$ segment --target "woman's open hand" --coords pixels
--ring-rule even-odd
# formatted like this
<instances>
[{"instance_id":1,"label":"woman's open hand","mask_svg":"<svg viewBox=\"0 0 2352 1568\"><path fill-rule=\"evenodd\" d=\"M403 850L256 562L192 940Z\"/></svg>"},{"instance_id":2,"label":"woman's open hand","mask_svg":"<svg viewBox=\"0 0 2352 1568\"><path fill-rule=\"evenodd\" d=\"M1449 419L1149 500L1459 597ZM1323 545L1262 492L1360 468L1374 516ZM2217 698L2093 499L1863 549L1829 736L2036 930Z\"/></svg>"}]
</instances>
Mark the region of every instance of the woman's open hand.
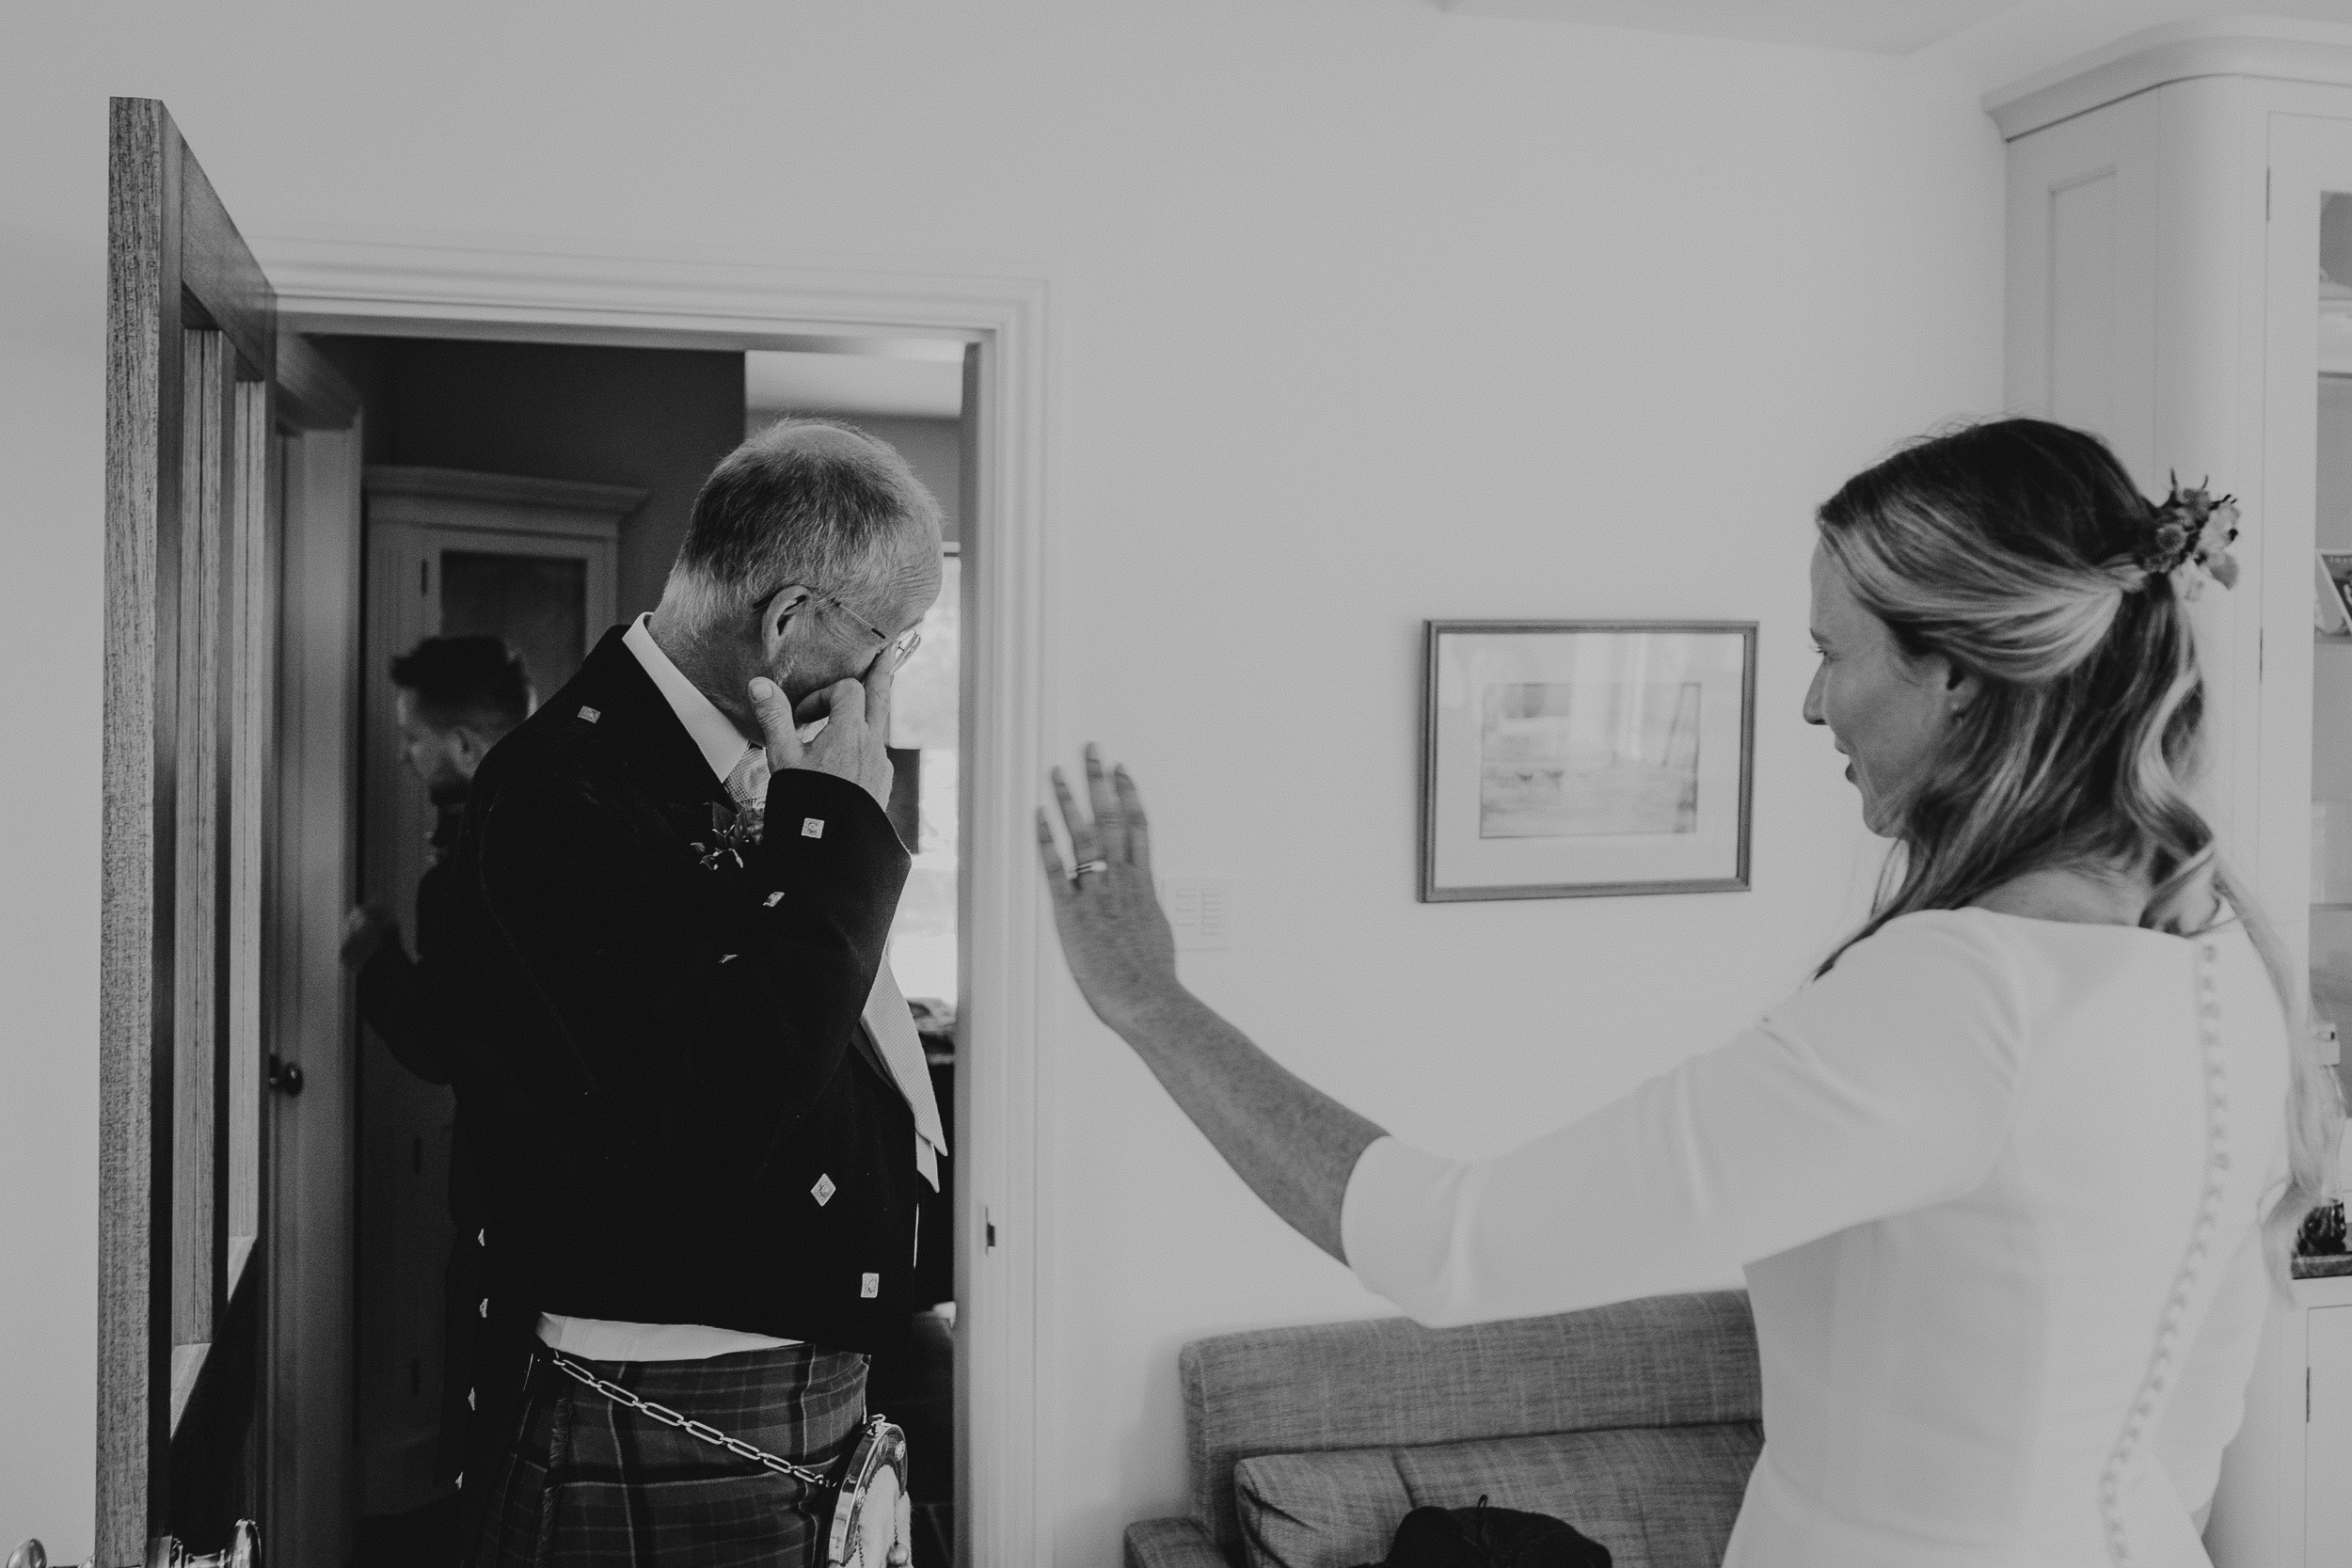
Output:
<instances>
[{"instance_id":1,"label":"woman's open hand","mask_svg":"<svg viewBox=\"0 0 2352 1568\"><path fill-rule=\"evenodd\" d=\"M1089 743L1084 754L1092 816L1076 801L1059 768L1050 775L1071 844L1072 863L1066 870L1046 811L1037 813L1039 850L1066 960L1083 995L1104 1023L1119 1031L1160 1004L1183 994L1175 971L1173 934L1155 892L1151 863L1148 822L1139 795L1123 766L1106 774L1097 748Z\"/></svg>"},{"instance_id":2,"label":"woman's open hand","mask_svg":"<svg viewBox=\"0 0 2352 1568\"><path fill-rule=\"evenodd\" d=\"M1085 757L1092 816L1076 802L1059 768L1052 778L1073 858L1067 873L1046 812L1037 814L1039 847L1064 952L1080 990L1100 1018L1127 1041L1187 1116L1259 1196L1323 1250L1344 1262L1341 1215L1349 1180L1363 1149L1383 1134L1379 1128L1298 1079L1182 987L1175 971L1173 934L1152 884L1147 819L1138 793L1123 767L1106 775L1096 748L1088 746Z\"/></svg>"}]
</instances>

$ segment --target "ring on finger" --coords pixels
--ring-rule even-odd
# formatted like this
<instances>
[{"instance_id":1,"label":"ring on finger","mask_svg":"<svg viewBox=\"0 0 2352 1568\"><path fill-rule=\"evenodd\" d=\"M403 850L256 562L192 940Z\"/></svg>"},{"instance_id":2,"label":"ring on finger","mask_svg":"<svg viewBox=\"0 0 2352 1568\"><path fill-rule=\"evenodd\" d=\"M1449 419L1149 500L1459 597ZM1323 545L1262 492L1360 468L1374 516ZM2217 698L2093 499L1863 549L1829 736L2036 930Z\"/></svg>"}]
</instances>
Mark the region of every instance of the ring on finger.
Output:
<instances>
[{"instance_id":1,"label":"ring on finger","mask_svg":"<svg viewBox=\"0 0 2352 1568\"><path fill-rule=\"evenodd\" d=\"M1083 878L1090 873L1107 871L1109 863L1105 860L1098 858L1083 861L1076 864L1069 876L1073 884L1078 883Z\"/></svg>"}]
</instances>

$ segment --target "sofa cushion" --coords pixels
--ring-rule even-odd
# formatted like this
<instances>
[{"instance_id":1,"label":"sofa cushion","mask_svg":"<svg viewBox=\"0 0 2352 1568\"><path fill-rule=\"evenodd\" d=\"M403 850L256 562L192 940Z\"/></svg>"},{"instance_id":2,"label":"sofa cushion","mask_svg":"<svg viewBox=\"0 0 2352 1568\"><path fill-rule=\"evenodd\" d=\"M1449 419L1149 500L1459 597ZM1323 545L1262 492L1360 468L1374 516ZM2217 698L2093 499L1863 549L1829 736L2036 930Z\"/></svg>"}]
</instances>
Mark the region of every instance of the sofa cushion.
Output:
<instances>
[{"instance_id":1,"label":"sofa cushion","mask_svg":"<svg viewBox=\"0 0 2352 1568\"><path fill-rule=\"evenodd\" d=\"M1439 1329L1386 1320L1251 1331L1194 1341L1181 1354L1194 1516L1237 1561L1243 1549L1233 1467L1249 1455L1364 1449L1585 1431L1753 1421L1760 1417L1760 1390L1752 1319L1743 1292L1648 1298L1550 1317Z\"/></svg>"},{"instance_id":2,"label":"sofa cushion","mask_svg":"<svg viewBox=\"0 0 2352 1568\"><path fill-rule=\"evenodd\" d=\"M1493 1506L1542 1513L1565 1520L1611 1550L1614 1568L1714 1568L1722 1562L1750 1473L1763 1442L1759 1423L1638 1428L1489 1440L1395 1450L1392 1461L1412 1506L1466 1507L1486 1497Z\"/></svg>"},{"instance_id":3,"label":"sofa cushion","mask_svg":"<svg viewBox=\"0 0 2352 1568\"><path fill-rule=\"evenodd\" d=\"M1416 1447L1253 1457L1235 1465L1235 1498L1249 1568L1351 1568L1385 1559L1398 1524L1415 1507L1463 1508L1486 1497L1491 1505L1561 1518L1610 1549L1615 1568L1714 1568L1721 1562L1762 1437L1756 1422L1743 1422L1565 1433Z\"/></svg>"},{"instance_id":4,"label":"sofa cushion","mask_svg":"<svg viewBox=\"0 0 2352 1568\"><path fill-rule=\"evenodd\" d=\"M1241 1461L1234 1469L1235 1499L1249 1568L1351 1568L1383 1560L1398 1526L1413 1505L1389 1449L1365 1449L1317 1453L1264 1455Z\"/></svg>"}]
</instances>

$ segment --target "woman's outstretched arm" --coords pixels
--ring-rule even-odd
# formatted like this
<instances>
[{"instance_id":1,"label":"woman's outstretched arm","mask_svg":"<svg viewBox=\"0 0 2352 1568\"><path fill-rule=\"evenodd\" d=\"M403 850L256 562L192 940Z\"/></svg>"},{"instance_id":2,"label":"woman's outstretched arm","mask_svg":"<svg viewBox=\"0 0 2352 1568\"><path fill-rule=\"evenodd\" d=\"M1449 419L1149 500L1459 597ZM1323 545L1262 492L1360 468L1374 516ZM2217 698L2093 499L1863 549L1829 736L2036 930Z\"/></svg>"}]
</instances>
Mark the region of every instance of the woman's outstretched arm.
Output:
<instances>
[{"instance_id":1,"label":"woman's outstretched arm","mask_svg":"<svg viewBox=\"0 0 2352 1568\"><path fill-rule=\"evenodd\" d=\"M1037 814L1039 848L1066 958L1083 994L1099 1017L1132 1046L1182 1109L1258 1196L1317 1246L1344 1263L1341 1227L1343 1200L1359 1158L1384 1131L1296 1077L1184 988L1176 975L1173 938L1152 882L1147 816L1123 767L1107 775L1091 745L1085 757L1092 815L1078 804L1058 768L1052 777L1078 873L1066 871L1046 813Z\"/></svg>"},{"instance_id":2,"label":"woman's outstretched arm","mask_svg":"<svg viewBox=\"0 0 2352 1568\"><path fill-rule=\"evenodd\" d=\"M1124 770L1108 776L1089 751L1091 817L1054 777L1078 866L1095 867L1071 879L1042 813L1039 844L1070 966L1089 1004L1138 1053L1226 1160L1280 1216L1409 1314L1433 1324L1523 1317L1718 1284L1739 1267L1872 1219L1950 1199L1980 1185L2007 1137L2026 1037L2013 958L1989 917L1968 911L1906 915L1849 950L1834 972L1734 1038L1547 1135L1494 1159L1454 1162L1410 1148L1294 1076L1183 989L1175 974L1173 939L1152 883L1147 823Z\"/></svg>"}]
</instances>

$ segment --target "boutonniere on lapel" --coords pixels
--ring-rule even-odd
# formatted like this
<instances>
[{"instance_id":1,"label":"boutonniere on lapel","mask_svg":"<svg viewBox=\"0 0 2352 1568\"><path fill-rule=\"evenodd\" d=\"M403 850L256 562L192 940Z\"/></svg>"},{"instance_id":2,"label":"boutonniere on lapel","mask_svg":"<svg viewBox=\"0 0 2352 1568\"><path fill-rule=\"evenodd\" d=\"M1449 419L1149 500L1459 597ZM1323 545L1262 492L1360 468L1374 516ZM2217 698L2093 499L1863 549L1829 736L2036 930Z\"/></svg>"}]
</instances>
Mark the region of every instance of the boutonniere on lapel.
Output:
<instances>
[{"instance_id":1,"label":"boutonniere on lapel","mask_svg":"<svg viewBox=\"0 0 2352 1568\"><path fill-rule=\"evenodd\" d=\"M735 869L745 869L745 854L759 842L761 823L756 812L739 811L715 801L708 804L709 828L706 838L691 844L705 870L723 870L731 863Z\"/></svg>"}]
</instances>

